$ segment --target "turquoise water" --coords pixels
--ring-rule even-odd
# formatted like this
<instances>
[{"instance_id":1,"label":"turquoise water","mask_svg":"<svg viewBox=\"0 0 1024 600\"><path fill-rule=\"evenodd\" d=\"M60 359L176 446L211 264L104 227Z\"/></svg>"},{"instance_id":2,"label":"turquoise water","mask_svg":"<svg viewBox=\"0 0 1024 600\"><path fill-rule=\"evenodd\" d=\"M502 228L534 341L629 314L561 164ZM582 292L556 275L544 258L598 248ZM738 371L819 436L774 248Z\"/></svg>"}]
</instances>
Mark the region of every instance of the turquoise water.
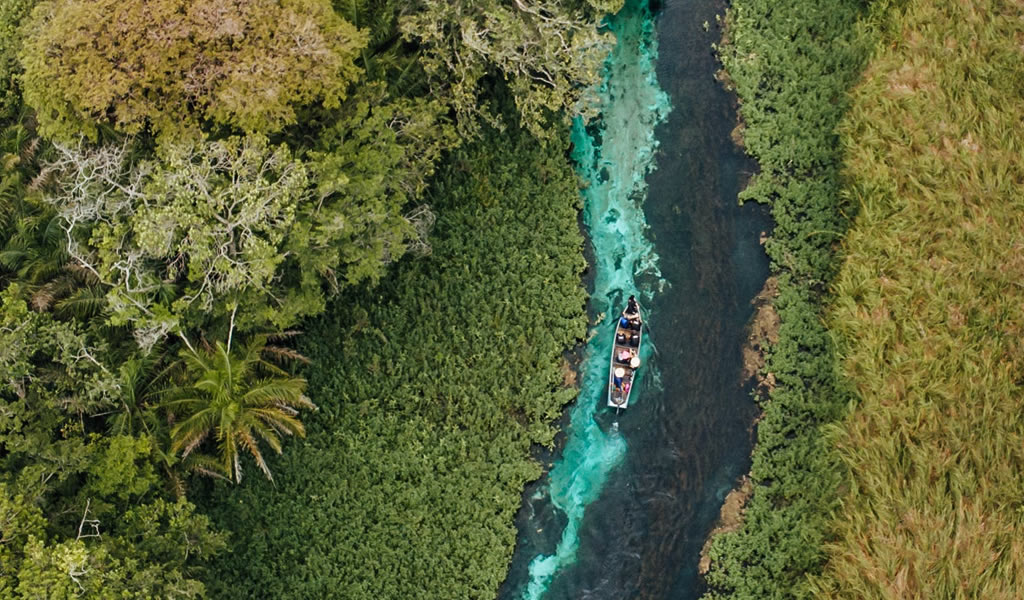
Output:
<instances>
[{"instance_id":1,"label":"turquoise water","mask_svg":"<svg viewBox=\"0 0 1024 600\"><path fill-rule=\"evenodd\" d=\"M632 0L609 23L619 42L607 65L599 123L572 128L573 156L584 182L584 220L591 243L591 313L595 323L580 366L580 397L569 410L560 449L549 460L549 475L527 489L518 520L520 533L515 556L500 596L505 600L577 600L581 598L698 598L702 590L696 570L699 550L723 499L739 475L748 469L756 409L740 376L744 326L752 312L750 302L767 277L767 262L757 240L770 223L760 207L739 207L735 198L744 180L755 168L729 140L735 113L733 101L712 77L717 67L709 45L716 40L715 15L725 10L717 0L668 1L653 14L646 1ZM613 318L632 292L641 299L647 318L641 373L628 410L620 416L604 407Z\"/></svg>"},{"instance_id":2,"label":"turquoise water","mask_svg":"<svg viewBox=\"0 0 1024 600\"><path fill-rule=\"evenodd\" d=\"M645 175L651 170L657 144L653 129L669 112L668 96L658 87L653 65L657 52L653 37L653 21L645 2L629 0L625 8L607 22L619 41L609 61L602 91L602 126L588 128L578 119L572 127L573 157L587 186L584 193L584 221L594 249L594 277L591 304L599 314L581 369L582 379L579 399L571 409L567 440L560 458L549 473L546 489L538 490L534 501L545 497L566 517L557 546L552 553L538 553L529 561L528 582L520 597L526 600L536 600L543 597L556 573L575 561L580 541L579 530L587 506L598 498L610 473L618 467L627 451L627 442L614 426L606 430L595 418L595 412L605 404L613 322L628 296L634 293L643 305L661 285L658 258L646 234L647 226L641 205L646 195ZM641 369L631 403L642 402L643 381L657 377L651 364ZM653 352L655 336L647 336L639 354L646 365Z\"/></svg>"}]
</instances>

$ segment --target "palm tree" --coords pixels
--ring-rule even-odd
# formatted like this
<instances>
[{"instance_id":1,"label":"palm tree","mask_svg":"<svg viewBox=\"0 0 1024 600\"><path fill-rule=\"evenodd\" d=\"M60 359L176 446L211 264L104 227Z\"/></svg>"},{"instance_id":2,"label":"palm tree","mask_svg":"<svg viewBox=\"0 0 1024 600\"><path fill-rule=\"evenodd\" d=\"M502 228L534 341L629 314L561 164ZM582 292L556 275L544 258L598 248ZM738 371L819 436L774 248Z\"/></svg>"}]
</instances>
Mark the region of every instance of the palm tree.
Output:
<instances>
[{"instance_id":1,"label":"palm tree","mask_svg":"<svg viewBox=\"0 0 1024 600\"><path fill-rule=\"evenodd\" d=\"M401 3L390 0L344 0L333 3L339 14L355 26L368 32L370 37L366 45L361 52L361 64L369 80L385 82L389 92L395 97L412 97L420 93L426 94L427 81L419 60L419 52L409 49L406 45L399 27L399 17L402 9Z\"/></svg>"},{"instance_id":2,"label":"palm tree","mask_svg":"<svg viewBox=\"0 0 1024 600\"><path fill-rule=\"evenodd\" d=\"M52 311L60 319L76 318L84 323L101 314L106 305L106 290L95 273L73 262L67 252L67 242L62 219L55 208L43 200L40 190L47 182L49 172L43 161L48 147L35 133L33 119L26 115L18 122L0 130L0 285L7 281L20 281L31 293L31 306L38 311Z\"/></svg>"},{"instance_id":3,"label":"palm tree","mask_svg":"<svg viewBox=\"0 0 1024 600\"><path fill-rule=\"evenodd\" d=\"M305 436L305 428L297 417L299 408L317 409L304 394L306 379L293 376L262 358L267 338L260 336L244 347L241 352L234 352L218 341L214 347L201 350L183 350L181 355L186 383L168 404L176 417L184 417L171 428L171 447L174 452L181 451L184 460L212 436L217 446L216 456L196 454L189 461L193 469L204 474L224 477L237 483L241 481L241 453L248 452L269 480L273 478L260 449L259 439L281 454L283 434Z\"/></svg>"}]
</instances>

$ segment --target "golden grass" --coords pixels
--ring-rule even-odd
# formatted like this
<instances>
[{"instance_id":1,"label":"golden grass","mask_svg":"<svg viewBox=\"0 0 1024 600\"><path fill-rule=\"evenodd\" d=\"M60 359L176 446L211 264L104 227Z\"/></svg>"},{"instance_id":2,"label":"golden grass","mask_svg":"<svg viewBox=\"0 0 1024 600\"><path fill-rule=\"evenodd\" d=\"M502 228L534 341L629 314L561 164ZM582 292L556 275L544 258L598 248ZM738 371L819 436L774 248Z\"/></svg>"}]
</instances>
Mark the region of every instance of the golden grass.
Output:
<instances>
[{"instance_id":1,"label":"golden grass","mask_svg":"<svg viewBox=\"0 0 1024 600\"><path fill-rule=\"evenodd\" d=\"M816 597L842 599L1022 598L1024 589L1024 237L1024 3L989 0L910 0L888 15L881 44L854 94L854 104L843 126L849 199L861 210L847 239L845 264L835 286L836 300L829 318L847 373L862 400L830 434L848 471L849 489L835 518L827 568L810 582Z\"/></svg>"}]
</instances>

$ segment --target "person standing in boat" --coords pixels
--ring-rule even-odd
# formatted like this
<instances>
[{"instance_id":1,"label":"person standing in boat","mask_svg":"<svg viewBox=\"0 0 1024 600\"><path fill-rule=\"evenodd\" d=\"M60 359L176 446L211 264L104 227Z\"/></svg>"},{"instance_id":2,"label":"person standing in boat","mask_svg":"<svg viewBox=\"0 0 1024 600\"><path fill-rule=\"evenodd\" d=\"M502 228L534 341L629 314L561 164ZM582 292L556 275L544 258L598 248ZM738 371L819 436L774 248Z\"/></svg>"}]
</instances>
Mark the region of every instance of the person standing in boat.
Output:
<instances>
[{"instance_id":1,"label":"person standing in boat","mask_svg":"<svg viewBox=\"0 0 1024 600\"><path fill-rule=\"evenodd\" d=\"M628 299L627 306L625 312L626 315L636 315L639 311L637 303L634 295L630 295Z\"/></svg>"}]
</instances>

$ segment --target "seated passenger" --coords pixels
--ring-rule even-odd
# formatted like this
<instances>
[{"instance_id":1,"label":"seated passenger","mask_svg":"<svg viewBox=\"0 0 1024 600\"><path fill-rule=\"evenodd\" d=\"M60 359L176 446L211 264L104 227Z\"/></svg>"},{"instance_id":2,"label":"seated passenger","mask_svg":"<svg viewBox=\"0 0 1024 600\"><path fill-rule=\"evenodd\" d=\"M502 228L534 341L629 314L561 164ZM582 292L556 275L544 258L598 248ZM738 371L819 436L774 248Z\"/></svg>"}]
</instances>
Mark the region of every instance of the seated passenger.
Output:
<instances>
[{"instance_id":1,"label":"seated passenger","mask_svg":"<svg viewBox=\"0 0 1024 600\"><path fill-rule=\"evenodd\" d=\"M629 339L628 344L633 347L638 347L640 342L640 335L636 333L632 333Z\"/></svg>"}]
</instances>

